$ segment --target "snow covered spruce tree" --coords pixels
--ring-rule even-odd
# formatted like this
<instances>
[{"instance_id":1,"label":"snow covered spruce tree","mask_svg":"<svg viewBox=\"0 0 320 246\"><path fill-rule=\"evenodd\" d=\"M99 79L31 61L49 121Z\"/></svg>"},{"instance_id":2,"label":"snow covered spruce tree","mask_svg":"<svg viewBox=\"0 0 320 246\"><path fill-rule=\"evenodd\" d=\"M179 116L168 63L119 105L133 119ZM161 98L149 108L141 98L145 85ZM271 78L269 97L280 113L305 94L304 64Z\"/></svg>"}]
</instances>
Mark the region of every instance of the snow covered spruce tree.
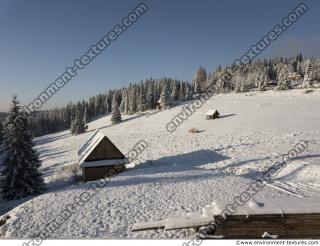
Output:
<instances>
[{"instance_id":1,"label":"snow covered spruce tree","mask_svg":"<svg viewBox=\"0 0 320 246\"><path fill-rule=\"evenodd\" d=\"M194 80L193 83L193 93L196 98L199 97L200 93L201 93L200 89L200 85L198 81L199 80Z\"/></svg>"},{"instance_id":2,"label":"snow covered spruce tree","mask_svg":"<svg viewBox=\"0 0 320 246\"><path fill-rule=\"evenodd\" d=\"M132 86L132 88L130 84L129 101L129 114L134 114L137 110L137 95L136 86Z\"/></svg>"},{"instance_id":3,"label":"snow covered spruce tree","mask_svg":"<svg viewBox=\"0 0 320 246\"><path fill-rule=\"evenodd\" d=\"M122 118L120 110L116 99L116 95L114 95L112 101L112 115L111 120L112 124L117 124L121 122L122 120Z\"/></svg>"},{"instance_id":4,"label":"snow covered spruce tree","mask_svg":"<svg viewBox=\"0 0 320 246\"><path fill-rule=\"evenodd\" d=\"M86 132L87 127L86 126L85 121L84 123L84 118L81 113L80 108L78 108L75 115L75 118L71 126L70 130L73 135L78 135Z\"/></svg>"},{"instance_id":5,"label":"snow covered spruce tree","mask_svg":"<svg viewBox=\"0 0 320 246\"><path fill-rule=\"evenodd\" d=\"M19 199L29 195L36 195L42 193L45 189L45 185L41 173L37 170L41 165L38 155L34 149L34 144L32 140L32 135L27 119L22 114L20 110L19 101L15 95L12 100L12 104L10 108L9 114L4 125L4 135L0 150L1 157L1 165L3 168L0 177L0 189L2 197L7 200Z\"/></svg>"},{"instance_id":6,"label":"snow covered spruce tree","mask_svg":"<svg viewBox=\"0 0 320 246\"><path fill-rule=\"evenodd\" d=\"M129 101L127 91L128 90L124 89L122 91L122 98L120 106L120 112L127 115L128 113L128 103Z\"/></svg>"},{"instance_id":7,"label":"snow covered spruce tree","mask_svg":"<svg viewBox=\"0 0 320 246\"><path fill-rule=\"evenodd\" d=\"M283 67L280 71L278 79L278 84L277 89L280 90L285 90L290 89L290 82L288 76L287 70L284 68Z\"/></svg>"},{"instance_id":8,"label":"snow covered spruce tree","mask_svg":"<svg viewBox=\"0 0 320 246\"><path fill-rule=\"evenodd\" d=\"M267 77L266 72L258 71L258 73L257 73L255 81L256 85L257 86L259 91L265 91L266 89L267 81Z\"/></svg>"},{"instance_id":9,"label":"snow covered spruce tree","mask_svg":"<svg viewBox=\"0 0 320 246\"><path fill-rule=\"evenodd\" d=\"M268 79L267 74L263 74L261 78L261 80L259 86L259 90L262 91L266 91L266 88L268 83Z\"/></svg>"},{"instance_id":10,"label":"snow covered spruce tree","mask_svg":"<svg viewBox=\"0 0 320 246\"><path fill-rule=\"evenodd\" d=\"M178 99L178 85L175 79L172 84L171 96L173 101L179 100Z\"/></svg>"},{"instance_id":11,"label":"snow covered spruce tree","mask_svg":"<svg viewBox=\"0 0 320 246\"><path fill-rule=\"evenodd\" d=\"M194 94L196 95L198 94L204 89L205 83L207 79L207 74L205 68L200 67L197 71L195 75L193 80L194 90Z\"/></svg>"},{"instance_id":12,"label":"snow covered spruce tree","mask_svg":"<svg viewBox=\"0 0 320 246\"><path fill-rule=\"evenodd\" d=\"M185 96L185 100L190 100L192 97L191 93L192 95L190 87L187 85L186 88Z\"/></svg>"},{"instance_id":13,"label":"snow covered spruce tree","mask_svg":"<svg viewBox=\"0 0 320 246\"><path fill-rule=\"evenodd\" d=\"M309 61L311 60L309 60L306 65L305 72L304 71L303 87L305 88L309 88L313 87L312 79L313 75L313 71L311 62Z\"/></svg>"},{"instance_id":14,"label":"snow covered spruce tree","mask_svg":"<svg viewBox=\"0 0 320 246\"><path fill-rule=\"evenodd\" d=\"M146 91L142 83L142 81L139 87L138 104L138 110L141 112L145 111L146 109L147 111L147 104Z\"/></svg>"},{"instance_id":15,"label":"snow covered spruce tree","mask_svg":"<svg viewBox=\"0 0 320 246\"><path fill-rule=\"evenodd\" d=\"M75 130L75 119L76 115L75 110L74 108L71 113L71 117L69 118L71 118L70 129L71 134L74 134Z\"/></svg>"},{"instance_id":16,"label":"snow covered spruce tree","mask_svg":"<svg viewBox=\"0 0 320 246\"><path fill-rule=\"evenodd\" d=\"M154 84L151 82L147 90L147 97L146 95L147 103L147 108L149 109L153 109L155 104L154 88Z\"/></svg>"},{"instance_id":17,"label":"snow covered spruce tree","mask_svg":"<svg viewBox=\"0 0 320 246\"><path fill-rule=\"evenodd\" d=\"M126 97L125 91L123 88L120 93L121 95L121 100L119 108L120 108L120 112L124 113L125 105L125 95Z\"/></svg>"},{"instance_id":18,"label":"snow covered spruce tree","mask_svg":"<svg viewBox=\"0 0 320 246\"><path fill-rule=\"evenodd\" d=\"M0 146L3 138L3 124L0 120Z\"/></svg>"},{"instance_id":19,"label":"snow covered spruce tree","mask_svg":"<svg viewBox=\"0 0 320 246\"><path fill-rule=\"evenodd\" d=\"M88 110L87 106L85 106L84 114L83 119L84 124L86 125L89 121Z\"/></svg>"},{"instance_id":20,"label":"snow covered spruce tree","mask_svg":"<svg viewBox=\"0 0 320 246\"><path fill-rule=\"evenodd\" d=\"M185 84L184 82L181 82L180 87L178 93L178 100L183 100L181 101L185 100L186 95L186 91Z\"/></svg>"},{"instance_id":21,"label":"snow covered spruce tree","mask_svg":"<svg viewBox=\"0 0 320 246\"><path fill-rule=\"evenodd\" d=\"M170 108L172 104L171 102L170 91L169 83L166 80L163 85L162 92L161 91L161 96L160 96L163 103L163 108L166 109Z\"/></svg>"}]
</instances>

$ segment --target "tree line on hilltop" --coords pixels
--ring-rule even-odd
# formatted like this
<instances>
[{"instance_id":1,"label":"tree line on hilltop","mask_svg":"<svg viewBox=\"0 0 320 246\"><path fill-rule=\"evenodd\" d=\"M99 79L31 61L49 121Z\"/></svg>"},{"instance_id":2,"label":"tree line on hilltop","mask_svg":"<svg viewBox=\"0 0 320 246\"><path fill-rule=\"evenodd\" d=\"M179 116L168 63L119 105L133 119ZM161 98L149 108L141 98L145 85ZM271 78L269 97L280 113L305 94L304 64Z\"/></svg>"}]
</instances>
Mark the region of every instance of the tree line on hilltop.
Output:
<instances>
[{"instance_id":1,"label":"tree line on hilltop","mask_svg":"<svg viewBox=\"0 0 320 246\"><path fill-rule=\"evenodd\" d=\"M191 83L170 78L154 79L148 79L139 83L135 83L123 88L110 90L92 97L88 100L84 100L74 103L70 102L65 107L42 111L34 112L29 118L29 122L35 137L68 129L74 134L85 132L87 123L92 120L102 115L114 112L112 119L112 123L120 123L122 114L127 115L154 109L157 102L160 98L167 108L177 101L181 101L193 99L195 95L201 94L206 87L211 85L217 93L240 92L244 92L252 90L258 90L262 91L270 89L277 89L282 90L300 87L309 88L320 81L320 60L314 58L306 59L300 54L294 57L286 58L281 57L271 59L257 60L249 64L243 65L234 65L226 67L219 66L214 71L207 73L205 68L200 67L197 71ZM296 79L292 79L295 75Z\"/></svg>"},{"instance_id":2,"label":"tree line on hilltop","mask_svg":"<svg viewBox=\"0 0 320 246\"><path fill-rule=\"evenodd\" d=\"M39 136L52 133L63 130L70 129L73 134L77 134L85 132L87 123L92 120L102 115L114 112L112 119L112 123L120 123L122 114L127 115L154 109L157 101L161 99L165 105L165 107L169 107L177 101L181 101L193 99L195 95L201 94L206 87L210 85L215 89L216 93L239 92L244 92L252 90L258 90L262 91L270 89L275 89L282 90L301 87L306 88L311 88L314 84L318 84L320 80L320 60L314 58L306 59L300 54L294 57L286 58L281 57L277 58L260 60L244 65L234 65L226 67L219 66L214 71L207 73L205 68L200 67L196 72L191 84L188 82L170 78L156 79L149 79L118 89L110 90L92 97L88 100L84 100L74 103L70 102L65 107L42 111L33 112L29 119L29 123L34 135ZM1 128L6 117L7 113L0 113L0 141L2 136ZM292 79L293 74L298 79Z\"/></svg>"}]
</instances>

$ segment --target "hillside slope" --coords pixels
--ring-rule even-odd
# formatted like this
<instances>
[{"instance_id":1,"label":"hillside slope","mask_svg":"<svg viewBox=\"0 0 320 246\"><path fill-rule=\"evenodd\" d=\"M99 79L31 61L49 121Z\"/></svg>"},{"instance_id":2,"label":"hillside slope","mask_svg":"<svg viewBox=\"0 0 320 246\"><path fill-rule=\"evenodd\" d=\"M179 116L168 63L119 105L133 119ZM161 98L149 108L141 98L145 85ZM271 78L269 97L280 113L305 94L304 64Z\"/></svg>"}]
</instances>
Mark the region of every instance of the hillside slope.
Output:
<instances>
[{"instance_id":1,"label":"hillside slope","mask_svg":"<svg viewBox=\"0 0 320 246\"><path fill-rule=\"evenodd\" d=\"M198 210L212 202L227 203L246 189L253 179L301 140L308 141L309 147L302 155L281 171L272 183L258 193L257 198L269 199L292 196L298 197L313 196L320 196L319 166L320 156L320 90L305 95L301 89L282 92L269 91L262 93L254 92L243 94L233 94L219 95L212 98L173 133L166 132L165 125L180 111L183 105L149 115L145 114L124 117L124 122L113 127L110 122L110 116L103 117L89 124L89 132L79 136L73 136L67 131L36 138L37 148L43 162L42 170L49 188L48 192L24 203L7 213L12 217L8 220L3 237L29 237L35 235L64 210L66 205L74 203L74 199L89 188L89 184L71 185L67 167L77 163L77 150L95 129L100 129L126 154L141 140L145 140L149 147L139 155L140 163L115 177L87 203L78 207L75 213L57 229L52 232L50 236L56 238L87 237L120 238L124 237L137 238L180 238L189 236L186 230L166 232L159 230L132 233L130 227L136 222L160 219ZM205 111L214 108L218 109L223 117L217 120L205 120ZM201 132L197 134L188 134L188 128L197 127ZM11 204L2 203L3 209Z\"/></svg>"}]
</instances>

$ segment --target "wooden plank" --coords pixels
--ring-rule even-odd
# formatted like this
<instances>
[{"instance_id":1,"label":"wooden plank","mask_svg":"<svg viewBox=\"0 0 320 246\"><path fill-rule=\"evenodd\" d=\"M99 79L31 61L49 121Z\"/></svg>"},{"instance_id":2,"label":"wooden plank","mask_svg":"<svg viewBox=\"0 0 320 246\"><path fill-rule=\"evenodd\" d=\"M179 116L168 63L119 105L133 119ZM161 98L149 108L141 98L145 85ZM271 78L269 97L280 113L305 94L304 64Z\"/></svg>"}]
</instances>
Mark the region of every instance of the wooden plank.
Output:
<instances>
[{"instance_id":1,"label":"wooden plank","mask_svg":"<svg viewBox=\"0 0 320 246\"><path fill-rule=\"evenodd\" d=\"M252 218L257 219L261 218L265 219L270 218L296 218L303 218L320 219L320 213L301 213L297 214L260 214L242 215L232 215L228 216L227 220L230 220L234 219L238 220L239 219L248 219ZM217 220L224 218L220 215L217 215L213 217Z\"/></svg>"},{"instance_id":2,"label":"wooden plank","mask_svg":"<svg viewBox=\"0 0 320 246\"><path fill-rule=\"evenodd\" d=\"M132 231L141 231L145 230L160 229L164 229L165 227L166 220L158 220L160 221L143 222L134 224L132 227Z\"/></svg>"},{"instance_id":3,"label":"wooden plank","mask_svg":"<svg viewBox=\"0 0 320 246\"><path fill-rule=\"evenodd\" d=\"M96 147L89 155L86 159L86 161L93 161L109 159L118 159L125 158L123 154L117 149L107 137L104 137L101 141Z\"/></svg>"},{"instance_id":4,"label":"wooden plank","mask_svg":"<svg viewBox=\"0 0 320 246\"><path fill-rule=\"evenodd\" d=\"M216 228L215 235L222 235L228 238L261 238L261 237L265 231L272 235L277 235L281 238L320 238L320 214L287 214L283 215L279 214L267 214L251 215L247 217L243 215L239 215L231 216L220 225L217 225Z\"/></svg>"}]
</instances>

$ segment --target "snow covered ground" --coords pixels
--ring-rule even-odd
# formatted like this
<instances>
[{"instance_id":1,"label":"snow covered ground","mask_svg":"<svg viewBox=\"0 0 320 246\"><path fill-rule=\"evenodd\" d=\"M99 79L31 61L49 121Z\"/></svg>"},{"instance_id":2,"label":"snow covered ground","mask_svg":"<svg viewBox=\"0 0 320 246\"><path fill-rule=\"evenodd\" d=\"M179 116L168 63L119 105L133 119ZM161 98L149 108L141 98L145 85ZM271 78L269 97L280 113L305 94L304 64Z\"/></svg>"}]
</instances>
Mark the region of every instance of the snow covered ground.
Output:
<instances>
[{"instance_id":1,"label":"snow covered ground","mask_svg":"<svg viewBox=\"0 0 320 246\"><path fill-rule=\"evenodd\" d=\"M149 147L139 155L142 163L113 178L101 191L86 204L78 208L75 214L52 233L51 237L56 238L96 237L105 238L182 238L190 236L187 230L172 231L154 230L142 232L131 232L132 225L137 222L165 219L170 216L177 216L190 212L200 211L205 206L213 202L224 203L230 202L243 191L258 174L278 160L281 155L286 153L301 140L309 141L309 148L278 174L274 181L257 194L256 199L269 199L285 197L320 197L320 89L306 95L301 89L280 92L274 91L219 95L213 97L189 119L185 122L173 133L166 132L165 125L180 111L182 106L178 106L149 116L143 114L124 117L124 122L115 126L110 125L110 116L103 117L89 124L89 132L79 136L73 136L67 131L41 137L36 140L39 153L43 162L42 170L49 188L48 192L25 202L21 201L8 203L1 201L0 214L19 203L23 203L7 213L11 217L0 234L8 238L14 237L25 238L36 234L63 211L66 205L74 203L74 198L88 189L89 184L74 184L71 180L70 166L77 164L77 150L95 129L100 129L126 154L141 140L147 141ZM222 117L217 120L205 120L205 112L210 109L218 109ZM202 131L197 134L191 134L187 131L194 126Z\"/></svg>"}]
</instances>

